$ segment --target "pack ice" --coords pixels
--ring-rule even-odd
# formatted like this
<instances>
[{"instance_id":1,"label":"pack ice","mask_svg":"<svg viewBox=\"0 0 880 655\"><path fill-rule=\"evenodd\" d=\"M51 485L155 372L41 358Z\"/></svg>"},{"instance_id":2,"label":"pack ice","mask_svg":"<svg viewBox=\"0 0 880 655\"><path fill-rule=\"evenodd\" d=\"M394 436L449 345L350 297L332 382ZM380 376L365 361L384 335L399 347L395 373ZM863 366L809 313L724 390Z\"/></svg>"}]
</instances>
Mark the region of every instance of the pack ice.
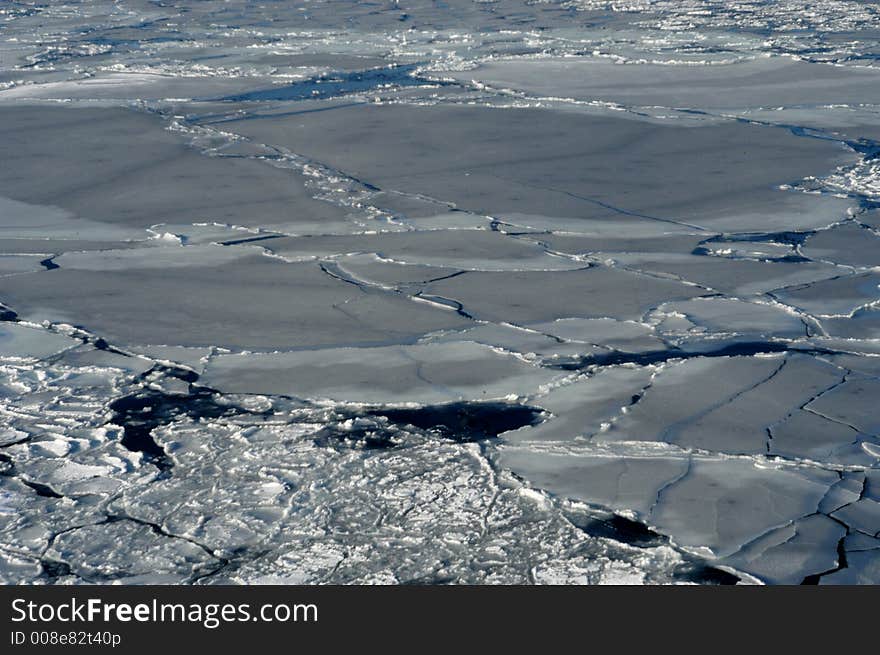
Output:
<instances>
[{"instance_id":1,"label":"pack ice","mask_svg":"<svg viewBox=\"0 0 880 655\"><path fill-rule=\"evenodd\" d=\"M880 584L880 286L880 10L870 1L797 2L529 0L269 3L72 0L62 3L14 1L0 8L0 581L11 584L167 583L674 584Z\"/></svg>"}]
</instances>

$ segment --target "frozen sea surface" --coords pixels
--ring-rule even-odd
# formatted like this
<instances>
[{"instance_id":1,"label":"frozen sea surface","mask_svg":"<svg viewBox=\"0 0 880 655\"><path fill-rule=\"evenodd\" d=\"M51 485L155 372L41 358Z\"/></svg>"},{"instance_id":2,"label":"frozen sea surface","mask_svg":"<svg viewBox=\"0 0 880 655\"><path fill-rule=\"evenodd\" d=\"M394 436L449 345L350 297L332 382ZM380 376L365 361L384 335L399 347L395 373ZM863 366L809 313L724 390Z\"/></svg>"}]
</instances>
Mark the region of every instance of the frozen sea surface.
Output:
<instances>
[{"instance_id":1,"label":"frozen sea surface","mask_svg":"<svg viewBox=\"0 0 880 655\"><path fill-rule=\"evenodd\" d=\"M9 1L0 9L0 580L7 583L474 583L579 584L880 583L880 37L880 11L873 1L588 0L220 2L128 0Z\"/></svg>"}]
</instances>

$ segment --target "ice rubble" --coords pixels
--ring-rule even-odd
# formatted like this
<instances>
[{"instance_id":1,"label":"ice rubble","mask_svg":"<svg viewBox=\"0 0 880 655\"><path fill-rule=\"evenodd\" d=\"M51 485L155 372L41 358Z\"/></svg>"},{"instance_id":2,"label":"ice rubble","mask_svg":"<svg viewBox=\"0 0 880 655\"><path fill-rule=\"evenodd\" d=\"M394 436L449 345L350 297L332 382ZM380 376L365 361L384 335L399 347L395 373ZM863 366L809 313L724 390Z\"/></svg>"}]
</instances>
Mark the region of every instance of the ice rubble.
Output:
<instances>
[{"instance_id":1,"label":"ice rubble","mask_svg":"<svg viewBox=\"0 0 880 655\"><path fill-rule=\"evenodd\" d=\"M880 580L880 431L871 402L880 390L877 258L877 10L868 2L818 3L806 14L789 2L448 2L446 9L418 0L382 9L354 2L313 2L303 13L268 5L86 1L0 8L0 222L0 578L7 582L301 582L530 583L663 582L871 583Z\"/></svg>"}]
</instances>

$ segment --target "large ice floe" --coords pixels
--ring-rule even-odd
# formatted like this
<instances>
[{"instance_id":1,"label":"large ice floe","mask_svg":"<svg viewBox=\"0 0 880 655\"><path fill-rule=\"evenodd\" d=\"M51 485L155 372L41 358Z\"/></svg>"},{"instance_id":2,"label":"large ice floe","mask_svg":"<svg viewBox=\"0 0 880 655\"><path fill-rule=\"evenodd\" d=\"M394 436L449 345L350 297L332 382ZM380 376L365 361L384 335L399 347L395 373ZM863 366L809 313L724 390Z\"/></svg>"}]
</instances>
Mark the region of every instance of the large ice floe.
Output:
<instances>
[{"instance_id":1,"label":"large ice floe","mask_svg":"<svg viewBox=\"0 0 880 655\"><path fill-rule=\"evenodd\" d=\"M880 584L880 102L880 11L868 0L797 2L535 0L264 3L126 0L10 1L0 7L0 577L4 583L492 583Z\"/></svg>"}]
</instances>

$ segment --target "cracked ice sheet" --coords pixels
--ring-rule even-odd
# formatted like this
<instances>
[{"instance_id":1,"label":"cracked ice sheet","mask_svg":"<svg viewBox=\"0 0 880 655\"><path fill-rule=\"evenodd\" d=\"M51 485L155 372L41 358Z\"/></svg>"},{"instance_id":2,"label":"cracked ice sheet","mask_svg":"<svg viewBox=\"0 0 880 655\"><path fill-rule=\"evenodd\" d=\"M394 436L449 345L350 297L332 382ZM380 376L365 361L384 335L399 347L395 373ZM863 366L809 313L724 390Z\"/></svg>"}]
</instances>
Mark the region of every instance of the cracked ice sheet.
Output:
<instances>
[{"instance_id":1,"label":"cracked ice sheet","mask_svg":"<svg viewBox=\"0 0 880 655\"><path fill-rule=\"evenodd\" d=\"M507 271L526 270L566 270L583 268L583 262L551 255L537 245L511 239L500 233L486 230L432 230L415 232L354 236L294 238L274 239L263 244L267 250L285 259L296 260L325 257L341 253L373 253L383 261L402 264L416 264L455 269Z\"/></svg>"},{"instance_id":2,"label":"cracked ice sheet","mask_svg":"<svg viewBox=\"0 0 880 655\"><path fill-rule=\"evenodd\" d=\"M253 159L207 157L188 146L189 138L184 134L169 132L159 117L125 109L107 109L55 107L0 107L0 148L0 153L7 164L0 172L0 195L32 205L49 206L65 211L64 217L77 218L93 233L98 221L110 236L117 230L147 228L159 223L193 223L209 221L257 226L322 223L328 232L334 224L341 229L351 229L341 208L314 199L296 172L277 168ZM14 225L32 225L29 215L22 215ZM64 228L75 228L78 222L65 221ZM31 232L15 236L48 236ZM20 210L16 208L8 215L15 218Z\"/></svg>"},{"instance_id":3,"label":"cracked ice sheet","mask_svg":"<svg viewBox=\"0 0 880 655\"><path fill-rule=\"evenodd\" d=\"M874 397L880 390L880 381L876 378L860 379L854 376L855 379L848 380L809 403L807 408L823 416L852 426L861 432L870 435L880 436L880 422L872 406L864 402L864 399Z\"/></svg>"},{"instance_id":4,"label":"cracked ice sheet","mask_svg":"<svg viewBox=\"0 0 880 655\"><path fill-rule=\"evenodd\" d=\"M601 352L604 348L585 343L562 341L546 332L505 324L480 324L474 327L458 331L444 331L428 335L422 339L419 343L454 343L464 341L472 341L501 350L519 354L527 361L540 360L541 366L560 358L568 358L588 353Z\"/></svg>"},{"instance_id":5,"label":"cracked ice sheet","mask_svg":"<svg viewBox=\"0 0 880 655\"><path fill-rule=\"evenodd\" d=\"M847 532L842 524L821 514L810 515L760 536L747 544L737 553L726 558L726 563L740 570L749 570L762 579L775 584L799 584L804 580L803 571L827 571L837 568L837 545Z\"/></svg>"},{"instance_id":6,"label":"cracked ice sheet","mask_svg":"<svg viewBox=\"0 0 880 655\"><path fill-rule=\"evenodd\" d=\"M820 262L805 262L795 267L787 262L756 261L679 253L658 254L654 253L596 253L596 257L602 257L629 269L656 275L664 275L692 283L710 290L732 295L755 294L794 285L814 282L849 273L848 269Z\"/></svg>"},{"instance_id":7,"label":"cracked ice sheet","mask_svg":"<svg viewBox=\"0 0 880 655\"><path fill-rule=\"evenodd\" d=\"M535 440L561 442L582 440L607 429L608 422L623 411L626 406L636 401L651 383L657 369L650 367L637 367L624 366L603 368L594 375L587 376L554 386L529 400L552 414L545 422L535 427L526 427L504 434L505 442L513 444Z\"/></svg>"},{"instance_id":8,"label":"cracked ice sheet","mask_svg":"<svg viewBox=\"0 0 880 655\"><path fill-rule=\"evenodd\" d=\"M789 308L784 306L715 297L709 297L680 302L664 303L651 312L646 319L666 342L684 350L702 352L737 343L767 344L768 348L778 345L783 340L793 344L808 333L812 324Z\"/></svg>"},{"instance_id":9,"label":"cracked ice sheet","mask_svg":"<svg viewBox=\"0 0 880 655\"><path fill-rule=\"evenodd\" d=\"M42 243L40 252L45 252L54 247L76 247L76 243L86 240L85 246L92 242L92 248L110 247L115 243L135 239L144 239L147 235L141 230L118 227L76 216L72 213L53 206L31 204L0 196L0 236L4 237L4 242L21 239L34 240L41 239L36 243Z\"/></svg>"},{"instance_id":10,"label":"cracked ice sheet","mask_svg":"<svg viewBox=\"0 0 880 655\"><path fill-rule=\"evenodd\" d=\"M880 235L853 222L849 222L817 233L809 238L802 249L803 254L812 259L819 259L856 267L875 267L880 266Z\"/></svg>"},{"instance_id":11,"label":"cracked ice sheet","mask_svg":"<svg viewBox=\"0 0 880 655\"><path fill-rule=\"evenodd\" d=\"M3 579L16 582L531 582L676 581L683 554L672 546L633 548L619 539L594 539L570 520L575 497L645 522L691 549L743 547L715 563L742 569L768 582L877 581L875 468L880 451L871 409L880 351L873 305L819 323L810 315L873 297L850 286L872 263L874 169L850 151L799 126L823 127L849 139L877 138L876 106L816 106L817 102L874 102L876 68L858 56L873 49L877 30L858 32L877 17L869 3L821 3L808 15L788 1L745 11L725 2L685 2L690 32L673 2L654 3L657 14L613 10L604 3L415 1L382 10L351 2L312 2L307 20L282 4L240 5L181 7L128 0L39 6L33 16L6 15L0 47L1 148L0 231L3 255L54 255L57 269L4 276L1 316L61 320L94 329L91 335L63 325L9 324L15 336L0 367L0 555ZM487 88L376 88L345 98L296 102L189 101L285 87L308 76L413 63L470 79L489 55L501 66L595 67L628 83L601 93L642 93L675 105L677 91L769 126L681 112L528 98ZM515 393L549 420L475 445L394 423L350 402L285 405L278 389L334 396L438 401ZM108 404L133 397L186 411L162 419L149 436L173 466L161 475L149 455L123 445L125 421ZM248 362L267 396L220 397L186 382L198 373L228 372ZM652 435L645 409L656 406L681 441L611 441L617 425ZM346 364L325 382L295 369L324 354ZM526 483L497 464L495 446L506 441L536 459L502 457ZM273 245L297 244L293 264L261 255ZM724 347L743 345L772 354L724 359ZM835 67L777 56L780 51L847 65ZM404 264L357 253L392 249ZM310 252L302 235L376 235L316 240ZM126 559L119 545L148 557L148 568ZM531 81L558 85L562 72ZM367 381L348 390L344 373ZM800 190L850 193L847 199ZM338 31L340 16L358 28ZM800 106L756 108L770 101Z\"/></svg>"},{"instance_id":12,"label":"cracked ice sheet","mask_svg":"<svg viewBox=\"0 0 880 655\"><path fill-rule=\"evenodd\" d=\"M822 176L831 173L838 164L855 163L858 158L836 142L800 138L777 128L731 123L692 128L650 124L628 118L582 116L543 110L448 106L404 106L384 105L351 107L258 121L237 120L223 124L225 130L265 143L282 144L293 151L329 164L375 186L442 199L464 209L504 219L507 213L611 221L636 234L644 223L700 225L720 230L780 230L829 224L828 215L843 217L853 201L827 196L814 197L779 190L778 185L794 183L809 175ZM629 183L637 173L639 185Z\"/></svg>"},{"instance_id":13,"label":"cracked ice sheet","mask_svg":"<svg viewBox=\"0 0 880 655\"><path fill-rule=\"evenodd\" d=\"M831 317L852 315L857 309L880 302L880 273L872 272L848 276L843 276L783 290L775 295L783 302L816 315Z\"/></svg>"},{"instance_id":14,"label":"cracked ice sheet","mask_svg":"<svg viewBox=\"0 0 880 655\"><path fill-rule=\"evenodd\" d=\"M293 396L382 404L421 403L428 404L462 400L486 400L531 394L538 386L560 379L562 375L525 362L517 356L501 353L490 347L466 342L395 347L324 350L260 355L222 355L211 360L202 379L211 386L229 393L280 393ZM377 369L383 371L380 377L375 376Z\"/></svg>"},{"instance_id":15,"label":"cracked ice sheet","mask_svg":"<svg viewBox=\"0 0 880 655\"><path fill-rule=\"evenodd\" d=\"M110 73L102 76L32 85L24 85L0 91L0 105L35 105L47 101L89 100L93 104L125 106L133 101L154 101L172 98L178 100L185 99L218 97L263 88L271 84L269 78L256 78L178 77L148 73Z\"/></svg>"},{"instance_id":16,"label":"cracked ice sheet","mask_svg":"<svg viewBox=\"0 0 880 655\"><path fill-rule=\"evenodd\" d=\"M186 246L165 244L160 241L157 245L149 244L143 248L110 249L93 252L67 252L53 259L53 263L65 271L122 271L134 269L140 269L212 266L222 266L253 253L247 248L231 246L227 247L212 244Z\"/></svg>"},{"instance_id":17,"label":"cracked ice sheet","mask_svg":"<svg viewBox=\"0 0 880 655\"><path fill-rule=\"evenodd\" d=\"M56 354L62 351L79 345L78 341L62 335L49 333L42 329L5 322L0 324L0 360L38 360Z\"/></svg>"},{"instance_id":18,"label":"cracked ice sheet","mask_svg":"<svg viewBox=\"0 0 880 655\"><path fill-rule=\"evenodd\" d=\"M483 324L457 332L448 331L426 336L422 343L451 342L469 340L521 354L528 360L540 360L541 365L552 367L561 363L575 361L578 357L601 356L617 350L626 352L655 351L666 348L666 344L654 336L650 327L630 321L618 321L611 319L560 319L551 323L517 326L510 324Z\"/></svg>"},{"instance_id":19,"label":"cracked ice sheet","mask_svg":"<svg viewBox=\"0 0 880 655\"><path fill-rule=\"evenodd\" d=\"M783 422L794 409L809 402L821 392L842 381L844 372L806 355L785 356L714 358L698 358L667 366L657 376L641 400L622 415L604 432L595 438L600 441L648 441L675 444L687 448L734 454L762 454L771 446L765 428Z\"/></svg>"},{"instance_id":20,"label":"cracked ice sheet","mask_svg":"<svg viewBox=\"0 0 880 655\"><path fill-rule=\"evenodd\" d=\"M715 558L723 558L737 552L742 546L772 529L813 513L830 485L839 478L835 473L821 470L765 467L747 459L720 459L676 456L621 456L610 453L573 452L566 454L531 452L520 447L504 446L501 450L501 461L549 492L572 498L588 498L605 506L624 511L634 511L642 521L671 536L677 544Z\"/></svg>"},{"instance_id":21,"label":"cracked ice sheet","mask_svg":"<svg viewBox=\"0 0 880 655\"><path fill-rule=\"evenodd\" d=\"M6 255L4 254L0 256L0 277L5 277L25 273L38 272L44 267L41 265L42 255L35 256L31 255Z\"/></svg>"},{"instance_id":22,"label":"cracked ice sheet","mask_svg":"<svg viewBox=\"0 0 880 655\"><path fill-rule=\"evenodd\" d=\"M656 336L651 326L635 321L621 321L608 318L583 319L575 318L564 318L548 323L532 324L532 328L553 337L576 343L585 343L630 352L650 351L665 348L664 342Z\"/></svg>"},{"instance_id":23,"label":"cracked ice sheet","mask_svg":"<svg viewBox=\"0 0 880 655\"><path fill-rule=\"evenodd\" d=\"M665 298L687 299L701 294L701 290L676 281L652 278L604 266L595 266L581 270L558 272L469 272L459 276L428 283L423 287L422 295L454 299L462 304L465 310L478 318L491 321L503 321L518 324L541 323L563 318L613 318L619 320L638 320L649 310ZM497 293L498 288L505 288L507 292ZM554 294L548 294L547 290L553 288Z\"/></svg>"},{"instance_id":24,"label":"cracked ice sheet","mask_svg":"<svg viewBox=\"0 0 880 655\"><path fill-rule=\"evenodd\" d=\"M818 503L831 483L837 480L837 475L831 472L813 469L763 468L748 460L696 460L692 462L688 474L658 493L658 500L651 513L652 519L662 530L675 534L678 544L698 548L708 548L717 556L729 555L768 530L814 512Z\"/></svg>"},{"instance_id":25,"label":"cracked ice sheet","mask_svg":"<svg viewBox=\"0 0 880 655\"><path fill-rule=\"evenodd\" d=\"M62 237L55 238L25 237L0 238L0 253L8 253L45 256L56 255L66 252L81 252L107 250L116 250L144 246L143 240L148 236L138 231L133 231L127 234L138 239L130 241L110 241L69 239ZM95 237L100 239L100 233L104 231L106 226L95 224ZM63 228L59 229L55 226L44 231L49 231L53 233L64 232ZM20 226L10 228L14 232L25 232ZM81 222L80 224L70 226L75 230L82 226ZM4 200L0 199L0 205Z\"/></svg>"},{"instance_id":26,"label":"cracked ice sheet","mask_svg":"<svg viewBox=\"0 0 880 655\"><path fill-rule=\"evenodd\" d=\"M674 65L649 63L621 64L607 58L563 58L544 57L493 60L481 63L475 70L444 73L462 81L475 80L493 87L520 90L536 96L610 102L626 105L722 110L812 104L880 104L880 71L869 68L845 67L801 61L785 57L766 57L715 65Z\"/></svg>"},{"instance_id":27,"label":"cracked ice sheet","mask_svg":"<svg viewBox=\"0 0 880 655\"><path fill-rule=\"evenodd\" d=\"M469 325L469 321L450 311L383 291L365 292L353 285L324 274L317 263L287 263L260 255L237 256L221 265L194 265L186 260L188 247L177 247L172 252L181 258L181 266L158 268L133 268L113 271L113 276L101 270L58 270L6 279L4 300L16 306L20 316L38 320L51 320L80 325L113 341L123 343L188 346L219 346L238 349L271 350L282 348L412 342L427 332Z\"/></svg>"},{"instance_id":28,"label":"cracked ice sheet","mask_svg":"<svg viewBox=\"0 0 880 655\"><path fill-rule=\"evenodd\" d=\"M880 311L875 305L854 311L852 316L836 318L822 318L821 323L826 332L831 336L853 339L863 339L870 340L875 343L880 339Z\"/></svg>"}]
</instances>

